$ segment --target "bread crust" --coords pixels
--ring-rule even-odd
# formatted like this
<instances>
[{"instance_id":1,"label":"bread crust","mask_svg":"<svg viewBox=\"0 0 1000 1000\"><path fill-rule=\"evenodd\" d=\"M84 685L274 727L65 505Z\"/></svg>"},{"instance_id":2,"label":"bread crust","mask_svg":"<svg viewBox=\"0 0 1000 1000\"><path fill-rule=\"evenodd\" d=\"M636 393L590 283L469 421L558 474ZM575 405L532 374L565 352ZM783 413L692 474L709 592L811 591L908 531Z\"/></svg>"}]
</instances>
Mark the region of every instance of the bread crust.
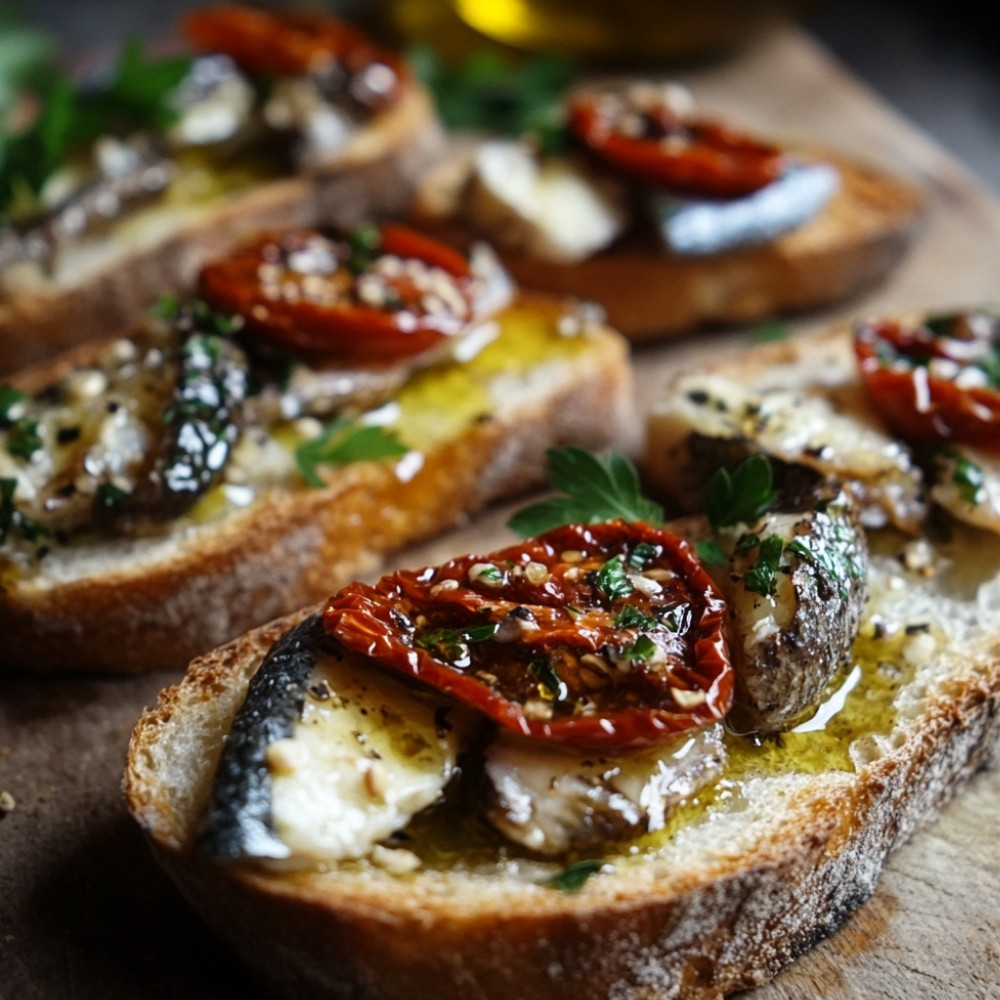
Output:
<instances>
[{"instance_id":1,"label":"bread crust","mask_svg":"<svg viewBox=\"0 0 1000 1000\"><path fill-rule=\"evenodd\" d=\"M834 164L841 175L841 186L828 205L810 222L767 244L704 257L681 257L665 253L652 234L633 231L612 247L570 266L501 251L502 261L522 286L598 302L605 309L609 322L632 341L646 341L711 325L748 322L777 314L801 312L844 300L879 282L903 256L919 225L923 199L915 187L892 175L832 152L809 150L810 157ZM431 172L421 180L412 210L416 219L461 245L472 239L461 219L449 215Z\"/></svg>"},{"instance_id":2,"label":"bread crust","mask_svg":"<svg viewBox=\"0 0 1000 1000\"><path fill-rule=\"evenodd\" d=\"M977 769L1000 763L1000 628L994 623L939 652L931 671L920 674L899 693L909 707L876 751L856 758L854 771L827 770L749 788L738 834L716 841L717 828L697 825L677 855L653 853L630 865L624 852L576 892L559 892L510 872L449 869L397 877L364 867L283 876L243 866L219 866L196 857L191 848L221 744L250 677L270 643L308 611L271 623L192 663L184 682L166 691L135 727L124 782L128 806L148 836L155 854L189 900L250 966L292 998L340 997L373 1000L426 1000L452 995L489 1000L533 1000L556 995L592 1000L712 1000L763 983L794 958L837 929L871 895L888 856L937 811ZM815 337L764 346L726 363L749 377L764 379L774 365L804 365L821 371L828 355L844 351L843 329ZM771 798L752 799L764 786Z\"/></svg>"},{"instance_id":3,"label":"bread crust","mask_svg":"<svg viewBox=\"0 0 1000 1000\"><path fill-rule=\"evenodd\" d=\"M96 570L62 581L44 573L12 582L0 597L0 630L6 634L0 666L46 672L93 671L123 674L180 667L197 654L228 640L260 622L321 598L357 576L374 571L383 555L440 532L494 500L525 491L543 480L546 448L572 442L597 449L613 441L630 422L633 394L625 344L610 330L597 330L583 351L558 363L544 392L476 422L455 437L423 453L423 464L413 476L399 476L392 462L361 462L338 469L322 490L302 486L272 489L247 508L210 523L170 533L163 541L134 552L111 544ZM84 348L44 369L35 370L17 384L41 384L93 350Z\"/></svg>"},{"instance_id":4,"label":"bread crust","mask_svg":"<svg viewBox=\"0 0 1000 1000\"><path fill-rule=\"evenodd\" d=\"M297 614L259 629L193 663L184 683L165 692L134 730L124 785L129 807L149 837L156 855L188 899L246 961L291 998L364 997L373 1000L427 1000L456 994L486 1000L529 1000L557 995L599 998L711 1000L767 981L790 961L839 927L871 894L888 855L931 817L975 771L1000 759L1000 642L962 653L963 667L929 699L906 737L892 752L852 774L829 773L815 778L775 807L781 814L743 853L705 857L699 865L683 870L652 864L620 874L594 877L578 893L564 893L529 884L491 882L488 877L423 874L403 880L359 874L282 876L211 864L193 857L190 844L222 739L248 680L269 644L302 616ZM196 769L181 782L165 780L181 767Z\"/></svg>"},{"instance_id":5,"label":"bread crust","mask_svg":"<svg viewBox=\"0 0 1000 1000\"><path fill-rule=\"evenodd\" d=\"M86 341L100 338L127 325L164 295L180 295L191 288L206 261L227 255L246 236L264 229L327 225L350 226L371 215L397 212L405 205L414 179L440 151L443 138L429 95L415 84L404 93L401 101L358 132L334 162L315 172L267 182L233 195L201 212L194 212L184 223L152 238L122 246L101 268L65 285L48 282L38 288L0 301L0 374L17 371Z\"/></svg>"}]
</instances>

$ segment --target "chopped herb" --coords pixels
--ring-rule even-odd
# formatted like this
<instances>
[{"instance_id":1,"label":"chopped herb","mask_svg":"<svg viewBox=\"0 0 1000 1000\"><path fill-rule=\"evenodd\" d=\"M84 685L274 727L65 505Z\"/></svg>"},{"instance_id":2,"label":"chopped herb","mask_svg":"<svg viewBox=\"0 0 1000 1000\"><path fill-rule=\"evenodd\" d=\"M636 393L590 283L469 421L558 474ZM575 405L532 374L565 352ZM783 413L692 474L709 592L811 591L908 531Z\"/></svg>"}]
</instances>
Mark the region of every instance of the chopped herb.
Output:
<instances>
[{"instance_id":1,"label":"chopped herb","mask_svg":"<svg viewBox=\"0 0 1000 1000\"><path fill-rule=\"evenodd\" d=\"M17 486L16 478L1 477L0 482L0 544L5 544L11 534L15 531L28 541L32 542L49 534L46 528L34 521L24 516L14 505L14 497Z\"/></svg>"},{"instance_id":2,"label":"chopped herb","mask_svg":"<svg viewBox=\"0 0 1000 1000\"><path fill-rule=\"evenodd\" d=\"M7 445L7 450L11 455L25 459L29 459L43 447L43 441L38 431L40 421L23 419L14 422L10 427Z\"/></svg>"},{"instance_id":3,"label":"chopped herb","mask_svg":"<svg viewBox=\"0 0 1000 1000\"><path fill-rule=\"evenodd\" d=\"M316 471L320 465L342 466L355 462L396 457L406 454L408 450L391 431L376 425L364 425L348 418L340 417L330 423L319 436L303 443L296 449L295 457L299 472L308 485L314 488L321 488L326 484Z\"/></svg>"},{"instance_id":4,"label":"chopped herb","mask_svg":"<svg viewBox=\"0 0 1000 1000\"><path fill-rule=\"evenodd\" d=\"M662 523L662 508L642 496L637 471L630 461L619 453L611 452L604 462L588 450L574 446L568 447L549 450L547 475L553 487L565 494L527 507L509 520L508 527L525 538L565 524L598 522L621 518L627 521L644 521L654 524Z\"/></svg>"},{"instance_id":5,"label":"chopped herb","mask_svg":"<svg viewBox=\"0 0 1000 1000\"><path fill-rule=\"evenodd\" d=\"M602 868L602 863L597 860L581 860L569 866L552 876L545 884L550 887L569 892L575 892L582 888L587 881Z\"/></svg>"},{"instance_id":6,"label":"chopped herb","mask_svg":"<svg viewBox=\"0 0 1000 1000\"><path fill-rule=\"evenodd\" d=\"M542 695L549 700L561 701L567 698L569 692L566 684L561 680L552 663L548 659L536 658L529 663L528 672L538 683Z\"/></svg>"},{"instance_id":7,"label":"chopped herb","mask_svg":"<svg viewBox=\"0 0 1000 1000\"><path fill-rule=\"evenodd\" d=\"M737 524L754 522L765 512L775 499L772 470L768 459L761 454L750 455L731 474L724 467L717 470L708 483L705 498L706 513L714 531Z\"/></svg>"},{"instance_id":8,"label":"chopped herb","mask_svg":"<svg viewBox=\"0 0 1000 1000\"><path fill-rule=\"evenodd\" d=\"M784 544L779 536L770 536L762 540L758 540L759 555L754 565L743 577L744 584L749 591L773 598L776 592L776 577Z\"/></svg>"},{"instance_id":9,"label":"chopped herb","mask_svg":"<svg viewBox=\"0 0 1000 1000\"><path fill-rule=\"evenodd\" d=\"M980 505L985 499L985 479L982 469L975 463L959 452L950 452L949 457L954 461L954 469L952 477L953 484L957 486L962 500L972 505Z\"/></svg>"},{"instance_id":10,"label":"chopped herb","mask_svg":"<svg viewBox=\"0 0 1000 1000\"><path fill-rule=\"evenodd\" d=\"M629 660L640 662L646 661L653 657L657 651L657 644L647 635L640 635L630 649L625 652Z\"/></svg>"},{"instance_id":11,"label":"chopped herb","mask_svg":"<svg viewBox=\"0 0 1000 1000\"><path fill-rule=\"evenodd\" d=\"M29 395L8 385L0 385L0 428L8 428L15 422L10 412L19 404L28 400Z\"/></svg>"},{"instance_id":12,"label":"chopped herb","mask_svg":"<svg viewBox=\"0 0 1000 1000\"><path fill-rule=\"evenodd\" d=\"M758 324L751 329L750 334L751 339L758 343L764 343L787 339L791 333L790 327L787 323L776 320L768 320Z\"/></svg>"},{"instance_id":13,"label":"chopped herb","mask_svg":"<svg viewBox=\"0 0 1000 1000\"><path fill-rule=\"evenodd\" d=\"M353 229L348 238L349 248L348 266L352 273L359 274L369 268L377 256L381 246L381 233L379 227L373 223L363 223Z\"/></svg>"},{"instance_id":14,"label":"chopped herb","mask_svg":"<svg viewBox=\"0 0 1000 1000\"><path fill-rule=\"evenodd\" d=\"M628 560L629 566L640 571L646 567L658 554L658 547L649 543L639 542L634 548L630 554Z\"/></svg>"},{"instance_id":15,"label":"chopped herb","mask_svg":"<svg viewBox=\"0 0 1000 1000\"><path fill-rule=\"evenodd\" d=\"M709 539L701 539L695 542L695 549L700 560L704 563L715 566L721 566L726 562L727 556L725 551L716 541Z\"/></svg>"},{"instance_id":16,"label":"chopped herb","mask_svg":"<svg viewBox=\"0 0 1000 1000\"><path fill-rule=\"evenodd\" d=\"M149 129L162 131L176 120L178 112L171 99L174 91L189 70L190 58L146 59L141 41L132 38L123 47L118 62L107 83L100 87L76 88L68 76L54 68L31 81L33 92L41 108L30 125L13 134L9 129L0 129L0 214L9 214L15 202L24 202L30 207L52 175L65 164L73 150L86 146L105 135L123 136Z\"/></svg>"},{"instance_id":17,"label":"chopped herb","mask_svg":"<svg viewBox=\"0 0 1000 1000\"><path fill-rule=\"evenodd\" d=\"M495 635L498 627L495 623L487 623L480 626L475 626L462 630L443 628L431 630L415 637L414 642L416 646L453 663L468 660L469 654L468 644L486 641Z\"/></svg>"},{"instance_id":18,"label":"chopped herb","mask_svg":"<svg viewBox=\"0 0 1000 1000\"><path fill-rule=\"evenodd\" d=\"M128 491L117 486L110 482L104 482L99 485L96 496L98 506L105 509L111 509L118 506L130 495Z\"/></svg>"},{"instance_id":19,"label":"chopped herb","mask_svg":"<svg viewBox=\"0 0 1000 1000\"><path fill-rule=\"evenodd\" d=\"M613 626L618 629L644 629L649 630L657 628L660 624L658 619L645 614L632 604L624 604L616 613L613 619Z\"/></svg>"},{"instance_id":20,"label":"chopped herb","mask_svg":"<svg viewBox=\"0 0 1000 1000\"><path fill-rule=\"evenodd\" d=\"M611 558L597 571L593 575L593 583L603 594L609 602L626 596L634 592L634 587L627 578L623 556L619 555Z\"/></svg>"},{"instance_id":21,"label":"chopped herb","mask_svg":"<svg viewBox=\"0 0 1000 1000\"><path fill-rule=\"evenodd\" d=\"M508 137L532 136L544 152L557 152L565 146L567 139L563 116L563 98L576 73L574 65L566 60L550 56L537 56L523 60L514 67L511 60L494 51L479 50L457 65L447 64L435 50L427 46L416 46L409 51L408 59L415 72L434 95L437 110L446 127L451 131L479 130Z\"/></svg>"}]
</instances>

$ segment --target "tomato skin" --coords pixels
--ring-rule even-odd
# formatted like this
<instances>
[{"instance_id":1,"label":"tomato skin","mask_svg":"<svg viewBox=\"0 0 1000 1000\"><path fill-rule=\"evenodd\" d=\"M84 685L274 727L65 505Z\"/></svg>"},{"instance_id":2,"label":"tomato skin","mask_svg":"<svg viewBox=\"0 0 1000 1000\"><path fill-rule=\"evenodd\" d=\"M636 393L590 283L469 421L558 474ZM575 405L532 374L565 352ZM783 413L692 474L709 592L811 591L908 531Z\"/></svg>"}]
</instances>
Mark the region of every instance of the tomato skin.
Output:
<instances>
[{"instance_id":1,"label":"tomato skin","mask_svg":"<svg viewBox=\"0 0 1000 1000\"><path fill-rule=\"evenodd\" d=\"M711 198L735 198L753 193L781 177L785 170L785 157L779 149L746 136L721 123L695 118L683 118L665 104L638 104L618 95L582 95L570 102L568 116L570 130L597 156L615 169L678 193ZM641 134L633 134L637 126ZM628 130L622 128L627 120Z\"/></svg>"},{"instance_id":2,"label":"tomato skin","mask_svg":"<svg viewBox=\"0 0 1000 1000\"><path fill-rule=\"evenodd\" d=\"M378 238L369 260L353 263L348 240L331 239L313 229L261 235L227 259L205 266L200 277L200 295L216 310L241 316L249 333L277 347L319 362L333 358L354 363L388 363L421 355L464 331L476 316L476 300L481 284L462 254L406 227L387 224L370 229ZM382 273L379 264L391 257L409 263L448 291L449 308L438 295L436 312L425 308L426 297L411 275ZM377 294L363 297L365 281Z\"/></svg>"},{"instance_id":3,"label":"tomato skin","mask_svg":"<svg viewBox=\"0 0 1000 1000\"><path fill-rule=\"evenodd\" d=\"M660 744L680 731L720 720L732 705L733 675L723 634L725 603L687 544L669 533L642 523L616 521L591 525L567 525L490 555L461 557L436 568L392 573L373 586L354 583L330 598L323 613L327 632L350 649L439 689L525 736L581 746L626 748ZM637 589L625 597L604 597L593 582L599 567L636 551L636 546L654 546L657 554L650 564L662 580L663 605ZM652 626L640 634L656 635L666 659L647 664L608 652L634 643L640 632L614 623L625 603L645 613L682 608L684 617L676 632ZM462 636L495 626L498 631L490 638L459 644L458 659L449 659L428 639L442 632ZM561 691L547 687L549 713L536 693L544 691L534 664L548 662ZM503 567L505 583L501 587L481 576L483 566ZM603 657L607 662L607 673L599 677L591 666ZM520 632L514 640L504 632L513 626ZM594 677L604 686L595 692Z\"/></svg>"},{"instance_id":4,"label":"tomato skin","mask_svg":"<svg viewBox=\"0 0 1000 1000\"><path fill-rule=\"evenodd\" d=\"M236 5L224 4L196 11L186 16L182 23L183 33L198 51L228 54L245 72L260 76L296 76L326 73L337 66L349 77L377 62L389 67L395 74L395 85L371 102L380 107L390 105L397 100L409 75L401 59L375 47L362 32L328 15L301 11L269 11Z\"/></svg>"},{"instance_id":5,"label":"tomato skin","mask_svg":"<svg viewBox=\"0 0 1000 1000\"><path fill-rule=\"evenodd\" d=\"M854 335L854 347L862 380L871 403L895 434L917 445L932 445L951 442L969 445L1000 455L1000 392L988 385L976 385L969 379L975 358L1000 355L1000 323L984 314L955 313L932 320L933 325L887 320L859 323ZM961 327L962 337L950 337L941 331L950 326ZM961 386L956 380L964 375L967 384Z\"/></svg>"}]
</instances>

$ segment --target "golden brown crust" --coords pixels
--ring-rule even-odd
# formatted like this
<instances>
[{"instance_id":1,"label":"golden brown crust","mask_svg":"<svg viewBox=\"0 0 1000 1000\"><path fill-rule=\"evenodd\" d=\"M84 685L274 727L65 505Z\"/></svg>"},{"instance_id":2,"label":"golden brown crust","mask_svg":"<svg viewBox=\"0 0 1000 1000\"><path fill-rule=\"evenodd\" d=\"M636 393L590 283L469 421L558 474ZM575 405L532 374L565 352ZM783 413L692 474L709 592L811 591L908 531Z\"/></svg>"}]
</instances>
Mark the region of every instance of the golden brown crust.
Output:
<instances>
[{"instance_id":1,"label":"golden brown crust","mask_svg":"<svg viewBox=\"0 0 1000 1000\"><path fill-rule=\"evenodd\" d=\"M274 489L246 510L227 516L223 521L171 534L160 546L137 553L111 550L92 573L61 583L45 573L19 580L0 596L0 629L6 637L0 666L41 671L93 671L124 673L180 667L197 654L227 641L255 624L321 598L358 575L374 570L382 555L442 531L493 500L520 492L542 481L546 448L571 442L598 448L612 441L624 423L632 401L625 345L613 334L602 331L579 356L566 361L546 394L521 402L512 413L476 422L449 442L426 453L422 468L410 478L398 478L391 462L361 463L340 470L325 489Z\"/></svg>"},{"instance_id":2,"label":"golden brown crust","mask_svg":"<svg viewBox=\"0 0 1000 1000\"><path fill-rule=\"evenodd\" d=\"M163 295L180 295L191 288L204 262L222 256L248 235L261 229L323 225L353 225L368 215L395 212L404 206L412 181L440 149L441 135L429 96L416 86L407 92L400 104L386 112L355 138L336 163L317 173L268 182L235 195L160 238L126 247L107 266L65 287L50 284L0 303L0 373L15 371L84 342L102 337L125 326Z\"/></svg>"},{"instance_id":3,"label":"golden brown crust","mask_svg":"<svg viewBox=\"0 0 1000 1000\"><path fill-rule=\"evenodd\" d=\"M799 787L741 853L714 854L709 840L701 862L681 870L656 863L593 877L579 893L564 893L522 882L478 876L420 874L403 880L359 874L280 876L211 864L193 857L189 846L224 729L265 648L295 620L290 618L257 631L194 663L183 684L164 693L157 707L143 715L133 737L125 783L129 806L149 836L158 858L193 904L233 948L291 998L364 997L374 1000L429 1000L447 995L506 1000L540 1000L554 991L588 1000L603 998L709 1000L765 981L817 941L833 932L871 893L888 854L936 811L968 777L1000 755L1000 643L967 652L975 668L941 687L898 748L853 775L826 773ZM180 782L168 780L185 766L196 770ZM215 738L193 742L193 734L213 733ZM214 717L211 726L197 712Z\"/></svg>"},{"instance_id":4,"label":"golden brown crust","mask_svg":"<svg viewBox=\"0 0 1000 1000\"><path fill-rule=\"evenodd\" d=\"M522 286L596 301L605 308L610 323L633 341L648 340L713 324L746 322L781 313L799 312L843 300L878 282L904 254L919 221L923 199L914 188L896 177L830 153L823 158L837 165L843 184L830 203L813 221L767 245L706 257L678 257L665 254L649 235L634 235L580 263L568 266L513 254L501 254L504 264ZM415 217L457 243L471 239L460 219L439 215L441 199L418 188Z\"/></svg>"},{"instance_id":5,"label":"golden brown crust","mask_svg":"<svg viewBox=\"0 0 1000 1000\"><path fill-rule=\"evenodd\" d=\"M270 624L193 663L184 682L161 695L160 703L140 720L133 737L124 786L130 809L145 831L159 860L206 919L252 967L292 998L363 997L373 1000L425 1000L452 995L489 1000L537 1000L555 995L591 1000L711 1000L767 981L787 963L835 930L870 896L889 854L935 813L977 769L1000 762L1000 627L960 636L896 696L909 707L879 751L856 759L856 770L793 774L746 788L736 826L720 834L718 825L697 826L685 845L635 861L616 856L577 893L558 892L510 871L424 871L397 878L371 869L285 875L214 865L192 855L191 846L224 732L265 649L294 619ZM766 345L732 362L759 376L771 365L822 364L823 351L842 349L843 329L819 337Z\"/></svg>"}]
</instances>

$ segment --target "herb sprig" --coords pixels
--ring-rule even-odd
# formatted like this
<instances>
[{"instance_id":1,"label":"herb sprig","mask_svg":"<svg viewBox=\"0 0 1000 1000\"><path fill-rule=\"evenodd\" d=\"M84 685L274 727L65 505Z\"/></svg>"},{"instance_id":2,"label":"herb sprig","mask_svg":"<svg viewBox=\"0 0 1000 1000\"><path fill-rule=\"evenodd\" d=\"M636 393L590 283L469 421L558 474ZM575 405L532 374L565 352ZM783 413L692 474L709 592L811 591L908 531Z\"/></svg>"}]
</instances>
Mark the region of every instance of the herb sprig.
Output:
<instances>
[{"instance_id":1,"label":"herb sprig","mask_svg":"<svg viewBox=\"0 0 1000 1000\"><path fill-rule=\"evenodd\" d=\"M776 498L776 493L773 487L773 473L768 459L759 453L750 456L731 472L723 468L716 471L709 481L704 498L706 511L713 532L742 523L753 523L769 508Z\"/></svg>"},{"instance_id":2,"label":"herb sprig","mask_svg":"<svg viewBox=\"0 0 1000 1000\"><path fill-rule=\"evenodd\" d=\"M576 73L574 63L554 56L535 56L513 66L509 59L494 51L482 50L473 53L461 63L450 65L430 46L416 46L409 51L408 59L415 72L432 93L441 119L449 130L483 130L495 135L511 137L532 136L544 151L554 152L564 146L566 135L562 113L563 98Z\"/></svg>"},{"instance_id":3,"label":"herb sprig","mask_svg":"<svg viewBox=\"0 0 1000 1000\"><path fill-rule=\"evenodd\" d=\"M308 485L314 488L322 488L325 484L318 471L320 466L341 466L360 461L399 457L407 453L408 449L393 432L381 426L361 424L349 418L339 417L332 421L319 436L303 443L296 449L295 458L299 473Z\"/></svg>"},{"instance_id":4,"label":"herb sprig","mask_svg":"<svg viewBox=\"0 0 1000 1000\"><path fill-rule=\"evenodd\" d=\"M638 474L633 464L625 456L612 451L604 461L582 447L569 446L547 451L548 479L552 486L564 494L531 505L514 515L507 523L511 530L524 537L530 537L565 524L588 523L617 519L661 524L663 519L662 507L642 496Z\"/></svg>"}]
</instances>

